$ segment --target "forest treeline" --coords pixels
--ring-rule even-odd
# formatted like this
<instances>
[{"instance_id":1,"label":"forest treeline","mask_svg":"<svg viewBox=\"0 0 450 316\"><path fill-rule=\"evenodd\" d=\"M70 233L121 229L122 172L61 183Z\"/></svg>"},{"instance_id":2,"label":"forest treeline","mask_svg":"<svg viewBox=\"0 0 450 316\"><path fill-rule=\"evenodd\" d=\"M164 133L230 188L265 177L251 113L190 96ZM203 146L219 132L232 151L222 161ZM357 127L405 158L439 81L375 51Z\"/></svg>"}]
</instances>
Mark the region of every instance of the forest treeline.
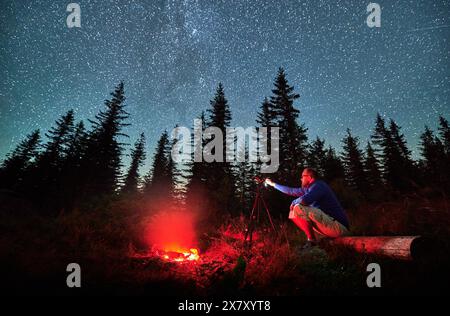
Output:
<instances>
[{"instance_id":1,"label":"forest treeline","mask_svg":"<svg viewBox=\"0 0 450 316\"><path fill-rule=\"evenodd\" d=\"M175 163L170 154L175 141L171 140L168 132L164 131L156 144L150 171L142 175L141 170L147 158L144 131L135 141L129 153L126 148L129 138L126 134L130 116L126 109L124 82L117 85L101 111L93 118L88 121L89 127L82 121L77 121L73 110L66 111L45 134L45 142L39 129L25 136L18 146L5 157L0 168L0 193L12 194L30 202L39 215L50 216L76 209L87 212L95 205L101 205L112 200L131 198L146 201L155 205L162 203L195 207L213 220L225 215L233 216L248 212L252 205L255 187L254 178L258 173L260 163L244 162L187 162L183 164ZM439 116L439 128L435 132L426 125L420 137L420 159L413 159L401 127L393 120L374 113L374 123L369 141L364 143L348 128L340 150L325 145L325 140L320 138L308 139L307 128L299 122L300 112L293 103L300 98L288 81L284 70L280 68L275 78L271 96L264 98L259 108L255 121L257 127L280 126L279 156L280 166L278 171L270 176L275 181L294 186L298 186L300 171L306 166L315 168L323 178L331 184L346 206L351 207L358 203L394 199L402 194L419 191L425 188L446 194L450 188L450 129L448 120L443 116ZM213 126L222 129L225 144L227 126L231 126L232 114L223 85L219 84L207 110L198 114L203 123L202 130ZM285 209L289 204L289 199L267 190L266 197L274 215L285 213ZM131 163L126 166L122 165L125 154L131 155ZM209 141L204 138L202 146Z\"/></svg>"}]
</instances>

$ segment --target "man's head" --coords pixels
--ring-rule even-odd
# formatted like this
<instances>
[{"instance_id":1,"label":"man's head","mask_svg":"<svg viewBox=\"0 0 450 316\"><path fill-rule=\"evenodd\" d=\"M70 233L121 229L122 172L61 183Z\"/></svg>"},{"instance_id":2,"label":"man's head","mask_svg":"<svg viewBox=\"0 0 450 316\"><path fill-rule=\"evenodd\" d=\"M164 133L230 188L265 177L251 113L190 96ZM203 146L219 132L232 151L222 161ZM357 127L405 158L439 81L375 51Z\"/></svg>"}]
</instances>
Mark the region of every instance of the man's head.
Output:
<instances>
[{"instance_id":1,"label":"man's head","mask_svg":"<svg viewBox=\"0 0 450 316\"><path fill-rule=\"evenodd\" d=\"M317 178L317 173L314 169L310 168L305 168L302 173L301 178L301 183L302 187L307 187L311 185Z\"/></svg>"}]
</instances>

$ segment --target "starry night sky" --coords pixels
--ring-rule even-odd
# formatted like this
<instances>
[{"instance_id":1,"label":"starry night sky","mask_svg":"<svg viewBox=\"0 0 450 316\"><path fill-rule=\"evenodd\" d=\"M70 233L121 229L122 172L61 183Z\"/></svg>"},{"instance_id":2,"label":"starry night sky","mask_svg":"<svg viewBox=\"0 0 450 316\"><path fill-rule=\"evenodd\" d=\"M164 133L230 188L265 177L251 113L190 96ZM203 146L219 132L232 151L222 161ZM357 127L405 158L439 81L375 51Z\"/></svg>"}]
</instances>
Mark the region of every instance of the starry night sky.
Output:
<instances>
[{"instance_id":1,"label":"starry night sky","mask_svg":"<svg viewBox=\"0 0 450 316\"><path fill-rule=\"evenodd\" d=\"M152 152L161 133L177 124L191 126L194 118L207 108L219 81L223 83L233 116L232 126L253 126L256 113L264 97L269 95L279 66L285 67L290 82L301 96L295 105L301 112L299 121L307 126L311 140L318 135L339 149L347 126L360 137L363 144L367 141L377 113L394 118L402 127L411 148L416 152L419 135L426 124L435 130L439 113L449 118L450 102L449 63L450 1L415 0L411 1L378 1L382 9L381 28L369 28L366 23L368 1L356 0L351 1L221 0L74 1L81 5L81 28L68 29L66 7L71 1L26 1L0 0L0 160L28 133L37 128L45 132L67 109L74 108L77 120L91 118L103 107L103 102L119 81L124 79L131 126L126 129L132 144L142 130L146 133L148 151Z\"/></svg>"}]
</instances>

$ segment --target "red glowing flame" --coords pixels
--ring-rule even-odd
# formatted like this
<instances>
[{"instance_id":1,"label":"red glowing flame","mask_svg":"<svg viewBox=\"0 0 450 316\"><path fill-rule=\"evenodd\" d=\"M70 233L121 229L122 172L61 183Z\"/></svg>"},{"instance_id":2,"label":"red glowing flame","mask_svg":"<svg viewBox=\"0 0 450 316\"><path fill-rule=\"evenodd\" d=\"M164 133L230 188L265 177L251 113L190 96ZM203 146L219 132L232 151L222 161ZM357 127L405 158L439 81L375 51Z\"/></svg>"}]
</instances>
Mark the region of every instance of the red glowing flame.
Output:
<instances>
[{"instance_id":1,"label":"red glowing flame","mask_svg":"<svg viewBox=\"0 0 450 316\"><path fill-rule=\"evenodd\" d=\"M163 259L170 261L178 262L189 261L196 261L199 259L198 250L195 248L193 248L188 251L190 252L175 252L173 251L164 253L162 256Z\"/></svg>"},{"instance_id":2,"label":"red glowing flame","mask_svg":"<svg viewBox=\"0 0 450 316\"><path fill-rule=\"evenodd\" d=\"M195 218L193 214L186 211L165 211L153 216L147 228L147 239L150 245L154 248L161 250L161 252L157 251L163 259L176 262L187 261L195 261L199 259L199 253L196 247L197 243L196 233L194 228Z\"/></svg>"}]
</instances>

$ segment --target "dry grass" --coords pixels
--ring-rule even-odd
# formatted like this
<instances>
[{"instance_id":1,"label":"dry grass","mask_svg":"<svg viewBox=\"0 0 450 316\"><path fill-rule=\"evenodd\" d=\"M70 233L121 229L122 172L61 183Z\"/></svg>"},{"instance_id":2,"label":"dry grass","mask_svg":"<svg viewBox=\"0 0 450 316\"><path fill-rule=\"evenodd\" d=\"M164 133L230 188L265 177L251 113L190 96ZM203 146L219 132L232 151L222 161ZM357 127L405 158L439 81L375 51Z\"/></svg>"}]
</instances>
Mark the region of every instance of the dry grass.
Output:
<instances>
[{"instance_id":1,"label":"dry grass","mask_svg":"<svg viewBox=\"0 0 450 316\"><path fill-rule=\"evenodd\" d=\"M22 214L18 216L8 212L0 212L0 251L2 271L7 272L4 284L12 290L21 293L46 294L51 293L68 294L65 284L66 265L71 262L79 262L83 270L83 293L90 294L209 295L292 295L315 294L367 294L365 280L367 263L374 259L333 249L325 251L319 248L306 252L298 251L305 238L291 222L276 222L276 234L263 225L257 227L251 247L246 247L243 240L246 223L245 217L228 218L217 228L210 230L205 226L199 230L200 261L193 263L179 263L167 262L158 257L152 256L140 233L147 218L138 204L134 205L121 201L106 209L98 209L88 212L76 211L53 218L47 218ZM406 197L396 202L362 207L349 213L355 234L425 234L449 241L450 214L447 201ZM420 275L426 275L422 267L375 259L383 263L386 268L388 291L399 293L405 290L418 291L431 282ZM442 266L425 268L435 270Z\"/></svg>"}]
</instances>

